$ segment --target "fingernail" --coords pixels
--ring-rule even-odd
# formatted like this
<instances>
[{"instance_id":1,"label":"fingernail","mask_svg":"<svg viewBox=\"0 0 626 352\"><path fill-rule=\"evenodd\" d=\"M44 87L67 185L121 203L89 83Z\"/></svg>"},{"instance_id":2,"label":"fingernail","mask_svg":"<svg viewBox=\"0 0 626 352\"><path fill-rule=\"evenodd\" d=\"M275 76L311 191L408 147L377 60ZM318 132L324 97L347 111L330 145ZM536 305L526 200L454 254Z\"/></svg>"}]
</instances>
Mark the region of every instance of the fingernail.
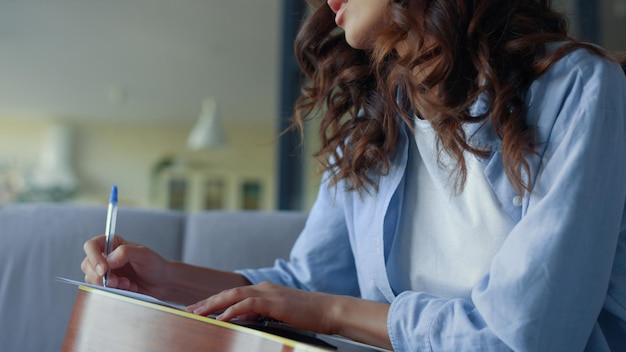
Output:
<instances>
[{"instance_id":1,"label":"fingernail","mask_svg":"<svg viewBox=\"0 0 626 352\"><path fill-rule=\"evenodd\" d=\"M96 266L96 270L98 274L98 275L103 276L104 274L104 270L101 264L97 264Z\"/></svg>"}]
</instances>

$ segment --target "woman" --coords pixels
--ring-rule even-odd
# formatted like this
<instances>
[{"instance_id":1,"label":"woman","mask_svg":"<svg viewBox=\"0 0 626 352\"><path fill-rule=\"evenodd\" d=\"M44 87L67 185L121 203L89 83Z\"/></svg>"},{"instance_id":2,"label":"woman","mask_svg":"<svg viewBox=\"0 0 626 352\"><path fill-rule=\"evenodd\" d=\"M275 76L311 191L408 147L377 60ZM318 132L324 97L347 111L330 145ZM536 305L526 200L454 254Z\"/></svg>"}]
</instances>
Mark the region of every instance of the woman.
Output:
<instances>
[{"instance_id":1,"label":"woman","mask_svg":"<svg viewBox=\"0 0 626 352\"><path fill-rule=\"evenodd\" d=\"M102 235L85 243L87 256L82 265L88 283L100 283L107 266L113 269L109 285L142 292L164 299L189 304L189 310L198 314L221 313L217 319L263 315L309 330L338 335L396 350L515 350L526 351L625 350L626 342L626 225L623 208L626 198L626 81L620 67L598 48L568 38L565 20L543 0L328 0L328 6L318 4L296 40L297 56L309 82L296 106L295 127L321 112L319 157L326 171L317 201L288 261L280 261L272 268L228 273L166 261L148 249L118 239L117 249L105 261Z\"/></svg>"}]
</instances>

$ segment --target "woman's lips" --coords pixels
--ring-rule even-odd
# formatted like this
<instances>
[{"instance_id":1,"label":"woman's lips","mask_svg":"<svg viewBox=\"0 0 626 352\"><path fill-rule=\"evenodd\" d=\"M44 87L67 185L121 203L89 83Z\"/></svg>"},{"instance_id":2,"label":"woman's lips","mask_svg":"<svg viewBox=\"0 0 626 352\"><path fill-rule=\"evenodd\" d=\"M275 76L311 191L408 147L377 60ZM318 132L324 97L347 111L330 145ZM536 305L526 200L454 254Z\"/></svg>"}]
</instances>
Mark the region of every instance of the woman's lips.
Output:
<instances>
[{"instance_id":1,"label":"woman's lips","mask_svg":"<svg viewBox=\"0 0 626 352\"><path fill-rule=\"evenodd\" d=\"M344 4L345 0L328 0L327 2L332 11L336 13L338 12L343 2Z\"/></svg>"},{"instance_id":2,"label":"woman's lips","mask_svg":"<svg viewBox=\"0 0 626 352\"><path fill-rule=\"evenodd\" d=\"M328 4L332 11L336 14L335 21L338 26L341 26L343 22L343 14L345 10L345 5L347 2L347 0L328 0Z\"/></svg>"}]
</instances>

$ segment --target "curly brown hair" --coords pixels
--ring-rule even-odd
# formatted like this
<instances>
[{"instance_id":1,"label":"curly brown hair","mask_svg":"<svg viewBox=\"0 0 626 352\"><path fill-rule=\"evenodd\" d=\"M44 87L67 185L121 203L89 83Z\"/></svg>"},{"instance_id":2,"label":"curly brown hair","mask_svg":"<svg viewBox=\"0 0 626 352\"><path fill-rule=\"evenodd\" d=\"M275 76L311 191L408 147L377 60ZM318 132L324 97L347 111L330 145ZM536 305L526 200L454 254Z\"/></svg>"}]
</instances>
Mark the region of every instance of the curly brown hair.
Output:
<instances>
[{"instance_id":1,"label":"curly brown hair","mask_svg":"<svg viewBox=\"0 0 626 352\"><path fill-rule=\"evenodd\" d=\"M446 152L456 161L455 174L458 190L462 190L467 172L463 152L469 152L479 156L487 156L489 152L471 147L462 125L471 122L482 122L489 118L503 144L502 157L507 176L518 194L532 187L522 176L530 172L526 158L536 147L533 130L525 122L525 94L531 82L545 72L559 59L575 49L584 48L602 56L603 52L594 46L574 40L567 33L567 23L564 16L552 10L548 0L390 0L386 17L386 28L382 30L371 50L357 50L347 45L343 31L334 24L334 15L328 6L319 6L307 19L301 28L295 43L296 56L307 81L295 106L293 128L302 128L305 120L320 117L319 136L322 144L315 156L332 175L331 185L345 179L349 188L360 191L376 185L376 176L387 174L397 145L398 135L405 124L412 129L414 114L430 121L438 136L439 153ZM468 109L482 95L487 95L489 102L486 113L473 117ZM557 50L548 52L545 45L552 42L564 42ZM401 56L397 49L400 45L404 49Z\"/></svg>"}]
</instances>

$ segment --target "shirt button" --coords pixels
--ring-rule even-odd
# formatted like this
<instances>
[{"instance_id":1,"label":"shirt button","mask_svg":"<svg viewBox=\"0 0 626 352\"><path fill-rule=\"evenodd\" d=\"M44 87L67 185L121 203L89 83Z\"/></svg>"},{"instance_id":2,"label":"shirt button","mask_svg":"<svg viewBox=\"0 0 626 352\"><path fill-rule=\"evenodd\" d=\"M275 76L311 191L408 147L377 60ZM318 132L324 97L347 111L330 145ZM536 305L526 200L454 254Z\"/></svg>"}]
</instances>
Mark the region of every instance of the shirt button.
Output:
<instances>
[{"instance_id":1,"label":"shirt button","mask_svg":"<svg viewBox=\"0 0 626 352\"><path fill-rule=\"evenodd\" d=\"M523 206L522 205L522 197L520 196L515 196L512 201L513 205L517 207Z\"/></svg>"}]
</instances>

